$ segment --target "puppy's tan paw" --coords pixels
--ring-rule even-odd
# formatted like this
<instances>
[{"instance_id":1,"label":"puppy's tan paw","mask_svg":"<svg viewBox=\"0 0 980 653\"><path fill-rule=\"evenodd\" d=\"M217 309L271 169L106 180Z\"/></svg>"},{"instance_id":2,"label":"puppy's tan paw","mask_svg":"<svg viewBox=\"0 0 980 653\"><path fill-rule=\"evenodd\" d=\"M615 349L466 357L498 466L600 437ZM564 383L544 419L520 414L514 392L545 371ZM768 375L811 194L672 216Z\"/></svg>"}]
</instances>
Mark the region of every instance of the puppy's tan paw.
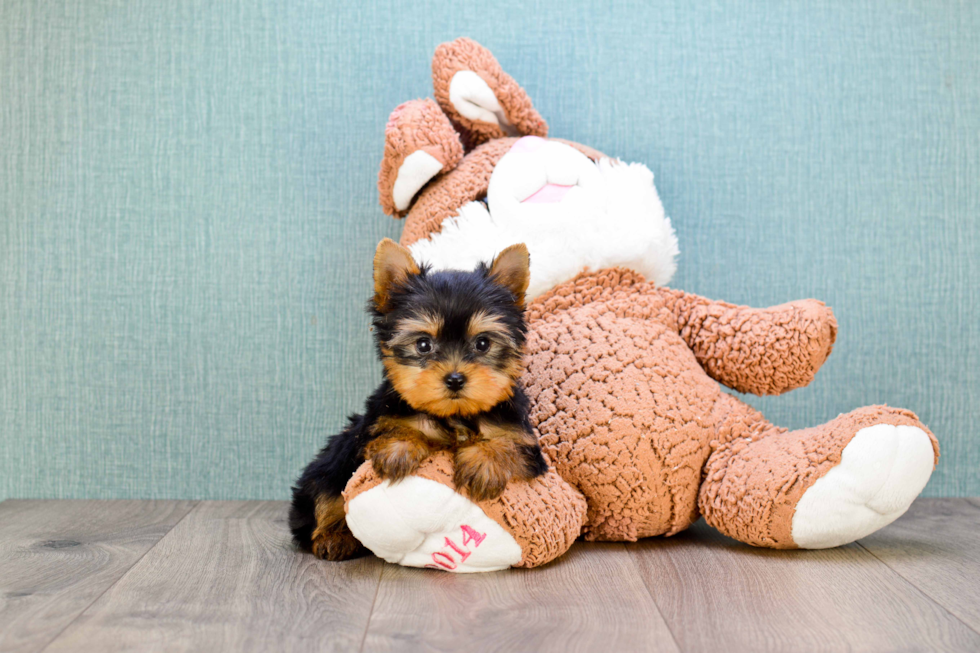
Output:
<instances>
[{"instance_id":1,"label":"puppy's tan paw","mask_svg":"<svg viewBox=\"0 0 980 653\"><path fill-rule=\"evenodd\" d=\"M454 480L456 488L465 492L475 501L494 500L502 494L510 480L521 473L523 467L512 442L500 440L491 440L479 442L460 449L456 454Z\"/></svg>"},{"instance_id":2,"label":"puppy's tan paw","mask_svg":"<svg viewBox=\"0 0 980 653\"><path fill-rule=\"evenodd\" d=\"M418 438L389 437L376 439L367 446L365 454L370 461L375 472L382 478L396 482L415 472L423 461L430 455L430 448Z\"/></svg>"}]
</instances>

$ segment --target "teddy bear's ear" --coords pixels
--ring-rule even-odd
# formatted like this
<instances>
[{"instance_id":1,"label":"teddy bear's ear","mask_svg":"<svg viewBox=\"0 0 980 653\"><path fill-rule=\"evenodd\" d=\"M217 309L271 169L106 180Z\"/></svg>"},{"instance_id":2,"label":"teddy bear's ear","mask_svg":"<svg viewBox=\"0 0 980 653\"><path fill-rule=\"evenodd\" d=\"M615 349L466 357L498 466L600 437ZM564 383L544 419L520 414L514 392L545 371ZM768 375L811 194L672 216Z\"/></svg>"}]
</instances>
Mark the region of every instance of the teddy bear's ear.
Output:
<instances>
[{"instance_id":1,"label":"teddy bear's ear","mask_svg":"<svg viewBox=\"0 0 980 653\"><path fill-rule=\"evenodd\" d=\"M385 213L397 217L403 217L410 206L414 197L428 181L438 174L453 169L463 156L463 150L459 137L449 120L436 103L430 99L409 101L397 107L390 116L385 131L385 148L378 181L380 203Z\"/></svg>"},{"instance_id":2,"label":"teddy bear's ear","mask_svg":"<svg viewBox=\"0 0 980 653\"><path fill-rule=\"evenodd\" d=\"M440 45L436 50L432 65L435 97L446 114L464 132L464 139L470 147L494 138L523 135L547 136L548 127L541 115L535 110L530 99L522 88L501 67L489 50L469 38L461 38Z\"/></svg>"}]
</instances>

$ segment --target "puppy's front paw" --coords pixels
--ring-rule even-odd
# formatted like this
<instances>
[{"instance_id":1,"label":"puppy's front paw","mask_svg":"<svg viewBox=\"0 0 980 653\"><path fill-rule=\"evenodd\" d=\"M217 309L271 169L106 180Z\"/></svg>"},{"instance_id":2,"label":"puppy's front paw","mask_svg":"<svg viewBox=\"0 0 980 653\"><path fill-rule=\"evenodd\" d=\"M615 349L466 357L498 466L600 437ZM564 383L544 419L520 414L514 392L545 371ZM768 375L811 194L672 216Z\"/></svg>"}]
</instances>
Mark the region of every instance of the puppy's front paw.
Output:
<instances>
[{"instance_id":1,"label":"puppy's front paw","mask_svg":"<svg viewBox=\"0 0 980 653\"><path fill-rule=\"evenodd\" d=\"M333 561L339 561L351 559L366 554L366 550L347 528L333 529L314 533L311 548L313 554L318 558Z\"/></svg>"},{"instance_id":2,"label":"puppy's front paw","mask_svg":"<svg viewBox=\"0 0 980 653\"><path fill-rule=\"evenodd\" d=\"M382 478L396 482L415 472L419 466L430 454L430 449L425 443L416 438L389 437L376 439L367 446L365 453L366 457L371 461L373 469Z\"/></svg>"},{"instance_id":3,"label":"puppy's front paw","mask_svg":"<svg viewBox=\"0 0 980 653\"><path fill-rule=\"evenodd\" d=\"M458 490L465 490L474 501L494 500L502 494L507 484L514 476L519 474L522 467L513 443L502 440L490 440L476 443L460 449L456 454L455 463L454 483Z\"/></svg>"}]
</instances>

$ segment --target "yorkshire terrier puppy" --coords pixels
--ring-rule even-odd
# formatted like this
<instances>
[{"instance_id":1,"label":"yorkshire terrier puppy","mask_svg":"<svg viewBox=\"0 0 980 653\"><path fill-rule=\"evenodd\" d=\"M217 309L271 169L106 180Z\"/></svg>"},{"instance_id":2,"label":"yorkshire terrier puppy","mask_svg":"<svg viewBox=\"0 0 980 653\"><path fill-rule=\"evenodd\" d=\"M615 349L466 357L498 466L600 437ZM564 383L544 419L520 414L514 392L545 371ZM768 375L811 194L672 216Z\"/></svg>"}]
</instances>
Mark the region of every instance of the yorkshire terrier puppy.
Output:
<instances>
[{"instance_id":1,"label":"yorkshire terrier puppy","mask_svg":"<svg viewBox=\"0 0 980 653\"><path fill-rule=\"evenodd\" d=\"M488 266L482 263L474 272L432 271L415 263L409 251L386 238L378 245L374 261L374 296L369 305L377 351L384 368L384 380L367 401L364 414L352 416L346 429L333 437L303 472L294 489L289 521L296 544L322 559L343 560L364 552L346 524L342 491L360 464L369 459L378 476L396 482L412 474L434 450L453 450L455 487L477 501L498 497L511 479L531 480L548 469L527 417L529 403L519 384L525 338L524 301L529 279L529 256L524 244L508 247Z\"/></svg>"}]
</instances>

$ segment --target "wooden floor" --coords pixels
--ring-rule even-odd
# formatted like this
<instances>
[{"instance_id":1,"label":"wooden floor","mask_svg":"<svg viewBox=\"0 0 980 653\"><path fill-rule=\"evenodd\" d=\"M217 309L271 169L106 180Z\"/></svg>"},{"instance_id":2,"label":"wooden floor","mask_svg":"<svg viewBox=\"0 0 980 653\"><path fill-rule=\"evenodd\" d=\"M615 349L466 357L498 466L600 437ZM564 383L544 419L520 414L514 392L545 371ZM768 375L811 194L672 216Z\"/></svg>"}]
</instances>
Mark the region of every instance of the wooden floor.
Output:
<instances>
[{"instance_id":1,"label":"wooden floor","mask_svg":"<svg viewBox=\"0 0 980 653\"><path fill-rule=\"evenodd\" d=\"M541 569L465 575L396 567L371 557L344 563L323 562L295 551L289 543L283 502L94 501L6 501L0 504L0 651L294 651L358 650L573 651L857 651L938 650L980 651L980 501L973 499L918 500L903 519L859 543L827 551L789 552L754 549L724 538L701 523L679 536L630 544L577 544L561 559Z\"/></svg>"}]
</instances>

